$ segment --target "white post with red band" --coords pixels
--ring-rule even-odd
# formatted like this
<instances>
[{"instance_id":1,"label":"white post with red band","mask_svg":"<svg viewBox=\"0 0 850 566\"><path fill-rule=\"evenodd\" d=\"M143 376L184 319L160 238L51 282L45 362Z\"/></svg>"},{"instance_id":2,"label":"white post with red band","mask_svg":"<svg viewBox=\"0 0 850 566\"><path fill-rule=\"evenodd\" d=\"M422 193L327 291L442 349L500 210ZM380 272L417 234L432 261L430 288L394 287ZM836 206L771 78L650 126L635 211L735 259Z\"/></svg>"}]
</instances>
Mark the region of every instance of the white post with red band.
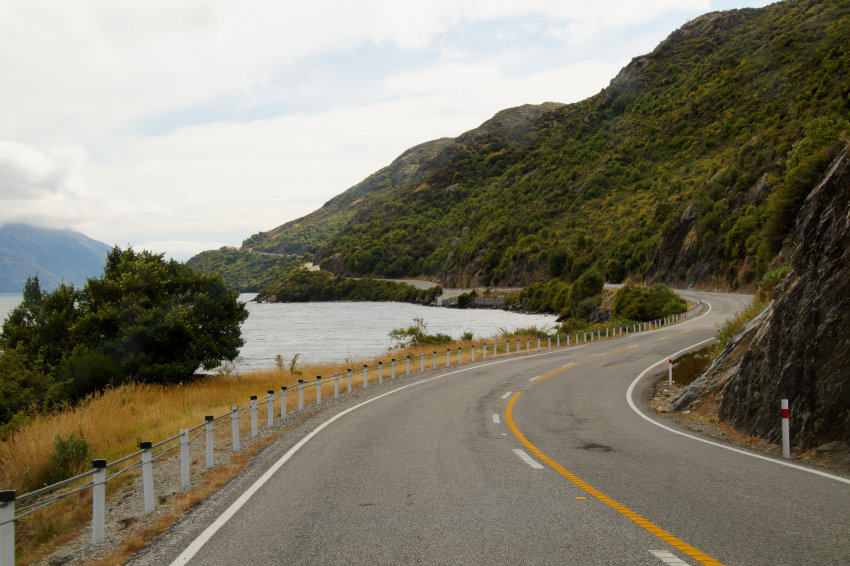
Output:
<instances>
[{"instance_id":1,"label":"white post with red band","mask_svg":"<svg viewBox=\"0 0 850 566\"><path fill-rule=\"evenodd\" d=\"M672 358L668 358L668 386L672 386L673 378L673 362Z\"/></svg>"},{"instance_id":2,"label":"white post with red band","mask_svg":"<svg viewBox=\"0 0 850 566\"><path fill-rule=\"evenodd\" d=\"M790 440L789 417L789 405L787 399L781 399L781 414L782 444L782 448L783 458L787 459L791 459L790 448Z\"/></svg>"}]
</instances>

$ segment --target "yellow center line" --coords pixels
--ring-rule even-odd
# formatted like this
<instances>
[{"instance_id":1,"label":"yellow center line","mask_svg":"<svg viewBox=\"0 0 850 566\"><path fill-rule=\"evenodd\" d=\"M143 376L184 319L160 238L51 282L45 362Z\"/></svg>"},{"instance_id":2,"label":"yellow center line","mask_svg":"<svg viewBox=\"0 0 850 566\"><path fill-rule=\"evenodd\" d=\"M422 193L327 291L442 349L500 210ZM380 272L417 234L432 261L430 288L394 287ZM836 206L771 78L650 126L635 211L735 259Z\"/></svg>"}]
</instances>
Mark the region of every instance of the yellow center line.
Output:
<instances>
[{"instance_id":1,"label":"yellow center line","mask_svg":"<svg viewBox=\"0 0 850 566\"><path fill-rule=\"evenodd\" d=\"M694 330L690 329L692 330L687 330L670 335L659 339L659 341L662 341L673 337L692 332Z\"/></svg>"},{"instance_id":2,"label":"yellow center line","mask_svg":"<svg viewBox=\"0 0 850 566\"><path fill-rule=\"evenodd\" d=\"M642 344L639 344L632 346L618 350L598 355L600 356L598 357L603 357L627 351L642 346Z\"/></svg>"},{"instance_id":3,"label":"yellow center line","mask_svg":"<svg viewBox=\"0 0 850 566\"><path fill-rule=\"evenodd\" d=\"M542 376L536 379L535 382L538 382L567 369L568 369L577 365L577 362L574 362L570 364L552 372L548 374Z\"/></svg>"},{"instance_id":4,"label":"yellow center line","mask_svg":"<svg viewBox=\"0 0 850 566\"><path fill-rule=\"evenodd\" d=\"M598 500L607 505L657 537L706 566L723 566L723 564L662 529L633 511L609 497L564 468L556 462L552 460L526 439L516 426L512 417L513 405L521 393L516 393L511 399L506 410L506 420L509 427L517 439L531 451L540 460L551 467L574 484Z\"/></svg>"}]
</instances>

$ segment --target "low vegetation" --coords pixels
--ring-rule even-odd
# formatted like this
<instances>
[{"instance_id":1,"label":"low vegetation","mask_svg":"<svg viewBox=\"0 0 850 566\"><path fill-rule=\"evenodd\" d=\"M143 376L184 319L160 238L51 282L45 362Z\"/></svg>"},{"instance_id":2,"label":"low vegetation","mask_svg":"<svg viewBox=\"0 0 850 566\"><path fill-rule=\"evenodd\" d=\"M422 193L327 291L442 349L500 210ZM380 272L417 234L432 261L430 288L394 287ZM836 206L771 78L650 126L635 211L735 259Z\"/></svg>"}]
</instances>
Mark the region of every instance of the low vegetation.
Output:
<instances>
[{"instance_id":1,"label":"low vegetation","mask_svg":"<svg viewBox=\"0 0 850 566\"><path fill-rule=\"evenodd\" d=\"M272 254L255 252L227 247L217 250L203 252L191 258L186 264L202 273L218 273L231 288L240 292L258 292L262 289L272 284L289 272L309 260L303 256L292 254Z\"/></svg>"},{"instance_id":2,"label":"low vegetation","mask_svg":"<svg viewBox=\"0 0 850 566\"><path fill-rule=\"evenodd\" d=\"M326 271L307 271L300 268L290 272L268 287L261 290L256 299L257 301L272 302L352 301L392 301L425 304L433 303L443 291L439 285L423 290L406 283L372 279L358 279L336 276Z\"/></svg>"}]
</instances>

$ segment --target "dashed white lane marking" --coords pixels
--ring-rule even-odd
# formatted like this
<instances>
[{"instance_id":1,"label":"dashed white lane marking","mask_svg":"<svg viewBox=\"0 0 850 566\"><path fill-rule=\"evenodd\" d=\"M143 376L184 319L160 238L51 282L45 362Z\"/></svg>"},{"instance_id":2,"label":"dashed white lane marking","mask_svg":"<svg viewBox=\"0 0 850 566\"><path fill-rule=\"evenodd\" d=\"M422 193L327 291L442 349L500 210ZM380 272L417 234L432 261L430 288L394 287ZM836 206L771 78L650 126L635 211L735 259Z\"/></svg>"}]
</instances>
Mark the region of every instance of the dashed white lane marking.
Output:
<instances>
[{"instance_id":1,"label":"dashed white lane marking","mask_svg":"<svg viewBox=\"0 0 850 566\"><path fill-rule=\"evenodd\" d=\"M504 399L508 398L512 393L511 391L507 392L500 398Z\"/></svg>"},{"instance_id":2,"label":"dashed white lane marking","mask_svg":"<svg viewBox=\"0 0 850 566\"><path fill-rule=\"evenodd\" d=\"M657 550L649 550L653 555L666 564L678 566L688 566L688 564L671 553L672 552Z\"/></svg>"},{"instance_id":3,"label":"dashed white lane marking","mask_svg":"<svg viewBox=\"0 0 850 566\"><path fill-rule=\"evenodd\" d=\"M517 448L513 450L517 456L527 464L534 469L542 469L545 467L535 460L522 449Z\"/></svg>"},{"instance_id":4,"label":"dashed white lane marking","mask_svg":"<svg viewBox=\"0 0 850 566\"><path fill-rule=\"evenodd\" d=\"M531 382L532 382L538 379L543 376L541 376L539 375L534 377L528 380Z\"/></svg>"},{"instance_id":5,"label":"dashed white lane marking","mask_svg":"<svg viewBox=\"0 0 850 566\"><path fill-rule=\"evenodd\" d=\"M494 424L500 424L500 418L498 414L493 414L492 416L492 420Z\"/></svg>"}]
</instances>

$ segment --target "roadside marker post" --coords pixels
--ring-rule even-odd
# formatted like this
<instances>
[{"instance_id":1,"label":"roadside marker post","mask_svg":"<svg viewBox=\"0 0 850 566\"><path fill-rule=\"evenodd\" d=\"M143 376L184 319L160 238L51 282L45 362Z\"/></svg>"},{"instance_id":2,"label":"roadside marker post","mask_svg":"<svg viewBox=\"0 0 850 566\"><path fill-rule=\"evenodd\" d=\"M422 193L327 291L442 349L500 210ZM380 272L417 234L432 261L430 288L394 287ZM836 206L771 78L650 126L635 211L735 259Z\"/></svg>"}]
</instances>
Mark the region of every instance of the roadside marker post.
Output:
<instances>
[{"instance_id":1,"label":"roadside marker post","mask_svg":"<svg viewBox=\"0 0 850 566\"><path fill-rule=\"evenodd\" d=\"M787 459L791 459L790 446L790 437L789 414L789 406L788 399L781 399L781 418L782 440L782 448L783 458Z\"/></svg>"},{"instance_id":2,"label":"roadside marker post","mask_svg":"<svg viewBox=\"0 0 850 566\"><path fill-rule=\"evenodd\" d=\"M281 419L286 418L287 412L287 387L282 385L281 390ZM349 388L350 386L350 369L349 371Z\"/></svg>"},{"instance_id":3,"label":"roadside marker post","mask_svg":"<svg viewBox=\"0 0 850 566\"><path fill-rule=\"evenodd\" d=\"M672 386L673 380L673 361L671 357L670 359L668 359L669 365L668 363L669 368L668 375L668 386Z\"/></svg>"},{"instance_id":4,"label":"roadside marker post","mask_svg":"<svg viewBox=\"0 0 850 566\"><path fill-rule=\"evenodd\" d=\"M317 375L316 380L316 405L320 405L322 401L322 381L321 383L322 377Z\"/></svg>"}]
</instances>

